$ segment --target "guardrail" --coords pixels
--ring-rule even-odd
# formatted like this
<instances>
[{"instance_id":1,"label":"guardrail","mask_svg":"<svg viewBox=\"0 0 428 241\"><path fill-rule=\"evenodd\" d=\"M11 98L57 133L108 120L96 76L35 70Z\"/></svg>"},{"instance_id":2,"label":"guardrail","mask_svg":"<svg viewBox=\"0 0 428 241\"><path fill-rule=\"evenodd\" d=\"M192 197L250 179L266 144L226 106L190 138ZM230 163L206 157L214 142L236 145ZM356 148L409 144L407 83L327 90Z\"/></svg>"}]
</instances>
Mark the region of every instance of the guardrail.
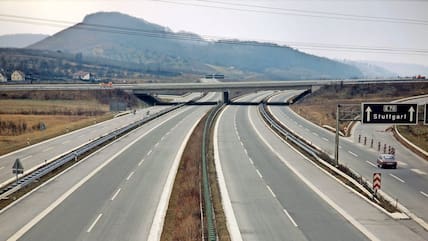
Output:
<instances>
[{"instance_id":1,"label":"guardrail","mask_svg":"<svg viewBox=\"0 0 428 241\"><path fill-rule=\"evenodd\" d=\"M217 239L216 231L215 226L213 206L211 196L211 189L209 184L208 169L207 162L208 144L210 137L209 133L216 116L221 109L223 105L218 105L213 109L211 110L205 122L203 133L202 150L202 179L203 193L205 212L205 216L207 220L207 230L208 234L207 237L209 241L216 241Z\"/></svg>"},{"instance_id":2,"label":"guardrail","mask_svg":"<svg viewBox=\"0 0 428 241\"><path fill-rule=\"evenodd\" d=\"M181 107L185 104L181 104L179 105L173 106L143 119L135 122L129 125L116 130L91 142L68 153L55 160L44 166L20 178L17 182L15 181L6 186L0 190L0 200L5 199L10 195L27 186L51 172L71 161L76 160L83 155L92 151L93 151L106 144L110 141L131 131L139 127L144 124Z\"/></svg>"},{"instance_id":3,"label":"guardrail","mask_svg":"<svg viewBox=\"0 0 428 241\"><path fill-rule=\"evenodd\" d=\"M389 210L385 213L391 214L389 212L400 211L407 214L402 208L397 207L397 205L392 205L392 199L382 192L375 192L371 183L353 170L343 165L335 166L335 162L327 154L308 143L284 127L268 113L266 103L264 99L263 104L259 105L259 110L263 118L272 128L276 132L283 136L293 144L305 152L314 159L314 160L327 168L338 177L340 177L352 184L351 187L363 194L369 199L382 207L386 210Z\"/></svg>"}]
</instances>

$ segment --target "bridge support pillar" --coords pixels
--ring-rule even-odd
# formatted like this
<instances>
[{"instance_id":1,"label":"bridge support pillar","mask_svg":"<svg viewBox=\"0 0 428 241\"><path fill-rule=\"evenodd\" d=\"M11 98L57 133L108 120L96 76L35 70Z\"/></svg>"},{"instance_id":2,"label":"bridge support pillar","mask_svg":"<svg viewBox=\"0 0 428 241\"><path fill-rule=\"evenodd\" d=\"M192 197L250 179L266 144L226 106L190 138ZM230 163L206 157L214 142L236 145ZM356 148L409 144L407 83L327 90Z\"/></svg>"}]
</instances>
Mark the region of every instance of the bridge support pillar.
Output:
<instances>
[{"instance_id":1,"label":"bridge support pillar","mask_svg":"<svg viewBox=\"0 0 428 241\"><path fill-rule=\"evenodd\" d=\"M229 95L229 91L224 91L223 94L223 101L225 104L229 104L230 102Z\"/></svg>"}]
</instances>

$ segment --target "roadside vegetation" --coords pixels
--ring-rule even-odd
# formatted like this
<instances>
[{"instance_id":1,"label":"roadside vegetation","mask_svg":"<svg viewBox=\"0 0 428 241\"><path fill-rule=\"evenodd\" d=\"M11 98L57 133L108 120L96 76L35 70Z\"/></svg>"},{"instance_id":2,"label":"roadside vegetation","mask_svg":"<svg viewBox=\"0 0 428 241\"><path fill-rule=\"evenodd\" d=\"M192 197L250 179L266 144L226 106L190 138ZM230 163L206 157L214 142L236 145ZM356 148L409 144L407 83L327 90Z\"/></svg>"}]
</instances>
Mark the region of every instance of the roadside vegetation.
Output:
<instances>
[{"instance_id":1,"label":"roadside vegetation","mask_svg":"<svg viewBox=\"0 0 428 241\"><path fill-rule=\"evenodd\" d=\"M425 125L417 124L419 125L409 126L397 126L398 131L407 139L411 142L419 147L423 150L428 152L428 126L423 126Z\"/></svg>"},{"instance_id":2,"label":"roadside vegetation","mask_svg":"<svg viewBox=\"0 0 428 241\"><path fill-rule=\"evenodd\" d=\"M113 117L114 113L110 111L109 105L110 101L126 102L128 106L137 106L139 103L137 99L122 92L116 91L32 91L30 92L0 92L0 155L10 152L23 147L31 145L56 136L90 125L104 121Z\"/></svg>"},{"instance_id":3,"label":"roadside vegetation","mask_svg":"<svg viewBox=\"0 0 428 241\"><path fill-rule=\"evenodd\" d=\"M328 125L335 128L336 120L336 108L337 104L348 105L348 111L359 113L361 108L360 104L363 102L386 102L412 96L419 95L428 94L428 82L424 83L392 84L369 84L350 86L345 85L325 86L304 98L290 107L297 113L319 126ZM417 126L415 127L407 127L409 134L413 138L421 141L427 143L426 138L428 131L428 126ZM347 133L347 128L349 121L340 122L340 128L342 132ZM407 129L403 127L400 132ZM350 116L355 118L355 114Z\"/></svg>"}]
</instances>

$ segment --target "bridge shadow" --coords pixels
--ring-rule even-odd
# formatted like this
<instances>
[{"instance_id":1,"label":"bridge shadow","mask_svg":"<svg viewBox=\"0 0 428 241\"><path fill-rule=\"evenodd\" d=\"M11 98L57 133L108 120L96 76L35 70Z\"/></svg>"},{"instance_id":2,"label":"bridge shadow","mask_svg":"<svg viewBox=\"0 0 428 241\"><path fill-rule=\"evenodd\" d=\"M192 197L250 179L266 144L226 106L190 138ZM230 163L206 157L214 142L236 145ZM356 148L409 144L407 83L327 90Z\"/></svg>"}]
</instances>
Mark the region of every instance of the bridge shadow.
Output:
<instances>
[{"instance_id":1,"label":"bridge shadow","mask_svg":"<svg viewBox=\"0 0 428 241\"><path fill-rule=\"evenodd\" d=\"M204 102L199 102L201 101L194 102L190 101L192 102L159 102L155 104L158 105L162 106L169 105L177 105L182 104L190 106L211 106L216 105L219 103L217 102L210 101ZM262 101L258 102L247 102L237 101L233 101L226 104L228 105L241 106L255 106L259 105L263 103ZM287 102L268 102L267 105L278 106L287 106L290 104Z\"/></svg>"}]
</instances>

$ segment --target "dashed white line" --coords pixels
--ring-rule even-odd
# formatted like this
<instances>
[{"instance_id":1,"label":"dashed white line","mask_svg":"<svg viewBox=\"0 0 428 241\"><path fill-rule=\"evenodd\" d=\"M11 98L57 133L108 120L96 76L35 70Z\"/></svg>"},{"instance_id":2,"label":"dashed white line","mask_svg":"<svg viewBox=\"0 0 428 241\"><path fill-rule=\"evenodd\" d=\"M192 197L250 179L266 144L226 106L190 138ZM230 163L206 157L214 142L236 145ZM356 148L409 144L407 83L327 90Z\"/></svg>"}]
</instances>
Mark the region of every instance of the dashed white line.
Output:
<instances>
[{"instance_id":1,"label":"dashed white line","mask_svg":"<svg viewBox=\"0 0 428 241\"><path fill-rule=\"evenodd\" d=\"M403 183L404 183L406 182L402 179L393 174L389 174L390 176Z\"/></svg>"},{"instance_id":2,"label":"dashed white line","mask_svg":"<svg viewBox=\"0 0 428 241\"><path fill-rule=\"evenodd\" d=\"M62 144L66 144L70 142L72 140L69 140L62 142Z\"/></svg>"},{"instance_id":3,"label":"dashed white line","mask_svg":"<svg viewBox=\"0 0 428 241\"><path fill-rule=\"evenodd\" d=\"M248 156L248 152L247 149L244 149L245 154Z\"/></svg>"},{"instance_id":4,"label":"dashed white line","mask_svg":"<svg viewBox=\"0 0 428 241\"><path fill-rule=\"evenodd\" d=\"M242 141L240 141L241 144L244 148L244 145Z\"/></svg>"},{"instance_id":5,"label":"dashed white line","mask_svg":"<svg viewBox=\"0 0 428 241\"><path fill-rule=\"evenodd\" d=\"M319 136L319 134L315 132L312 132L313 135L318 136Z\"/></svg>"},{"instance_id":6,"label":"dashed white line","mask_svg":"<svg viewBox=\"0 0 428 241\"><path fill-rule=\"evenodd\" d=\"M272 189L271 189L269 185L266 185L267 188L270 192L273 197L276 198L276 196Z\"/></svg>"},{"instance_id":7,"label":"dashed white line","mask_svg":"<svg viewBox=\"0 0 428 241\"><path fill-rule=\"evenodd\" d=\"M159 142L157 142L154 147L157 147L159 144Z\"/></svg>"},{"instance_id":8,"label":"dashed white line","mask_svg":"<svg viewBox=\"0 0 428 241\"><path fill-rule=\"evenodd\" d=\"M397 163L401 166L408 166L408 164L404 162L400 161Z\"/></svg>"},{"instance_id":9,"label":"dashed white line","mask_svg":"<svg viewBox=\"0 0 428 241\"><path fill-rule=\"evenodd\" d=\"M351 151L349 151L347 152L356 157L357 157L359 156L355 153Z\"/></svg>"},{"instance_id":10,"label":"dashed white line","mask_svg":"<svg viewBox=\"0 0 428 241\"><path fill-rule=\"evenodd\" d=\"M287 211L286 209L283 209L284 212L289 219L295 227L298 227L297 223L295 221Z\"/></svg>"},{"instance_id":11,"label":"dashed white line","mask_svg":"<svg viewBox=\"0 0 428 241\"><path fill-rule=\"evenodd\" d=\"M31 158L33 156L31 155L28 156L23 158L20 160L25 160ZM0 167L0 169L1 169L1 168Z\"/></svg>"},{"instance_id":12,"label":"dashed white line","mask_svg":"<svg viewBox=\"0 0 428 241\"><path fill-rule=\"evenodd\" d=\"M1 168L0 166L0 170L5 168L3 165Z\"/></svg>"},{"instance_id":13,"label":"dashed white line","mask_svg":"<svg viewBox=\"0 0 428 241\"><path fill-rule=\"evenodd\" d=\"M119 188L114 194L111 198L110 200L112 201L117 197L121 190L121 188Z\"/></svg>"},{"instance_id":14,"label":"dashed white line","mask_svg":"<svg viewBox=\"0 0 428 241\"><path fill-rule=\"evenodd\" d=\"M377 165L369 161L367 161L365 162L372 166L377 167Z\"/></svg>"},{"instance_id":15,"label":"dashed white line","mask_svg":"<svg viewBox=\"0 0 428 241\"><path fill-rule=\"evenodd\" d=\"M262 178L263 178L262 174L260 173L258 169L256 169L256 171L259 177Z\"/></svg>"},{"instance_id":16,"label":"dashed white line","mask_svg":"<svg viewBox=\"0 0 428 241\"><path fill-rule=\"evenodd\" d=\"M427 175L427 173L419 169L409 169L412 171L418 174L423 175Z\"/></svg>"},{"instance_id":17,"label":"dashed white line","mask_svg":"<svg viewBox=\"0 0 428 241\"><path fill-rule=\"evenodd\" d=\"M135 172L133 170L128 176L126 179L128 182L132 176L133 176Z\"/></svg>"},{"instance_id":18,"label":"dashed white line","mask_svg":"<svg viewBox=\"0 0 428 241\"><path fill-rule=\"evenodd\" d=\"M102 216L104 214L100 213L89 228L88 228L87 232L90 233L95 226L96 224Z\"/></svg>"},{"instance_id":19,"label":"dashed white line","mask_svg":"<svg viewBox=\"0 0 428 241\"><path fill-rule=\"evenodd\" d=\"M428 194L422 191L419 192L424 196L428 198Z\"/></svg>"},{"instance_id":20,"label":"dashed white line","mask_svg":"<svg viewBox=\"0 0 428 241\"><path fill-rule=\"evenodd\" d=\"M148 157L152 152L152 150L149 150L149 152L147 154Z\"/></svg>"},{"instance_id":21,"label":"dashed white line","mask_svg":"<svg viewBox=\"0 0 428 241\"><path fill-rule=\"evenodd\" d=\"M322 138L323 140L327 142L329 142L329 140L327 138L323 137Z\"/></svg>"},{"instance_id":22,"label":"dashed white line","mask_svg":"<svg viewBox=\"0 0 428 241\"><path fill-rule=\"evenodd\" d=\"M254 165L254 163L252 159L250 157L249 160L252 165ZM1 168L0 167L0 169L1 169Z\"/></svg>"},{"instance_id":23,"label":"dashed white line","mask_svg":"<svg viewBox=\"0 0 428 241\"><path fill-rule=\"evenodd\" d=\"M304 128L305 130L309 132L310 130L308 128Z\"/></svg>"},{"instance_id":24,"label":"dashed white line","mask_svg":"<svg viewBox=\"0 0 428 241\"><path fill-rule=\"evenodd\" d=\"M145 160L143 158L138 164L138 166L141 166L142 164Z\"/></svg>"}]
</instances>

